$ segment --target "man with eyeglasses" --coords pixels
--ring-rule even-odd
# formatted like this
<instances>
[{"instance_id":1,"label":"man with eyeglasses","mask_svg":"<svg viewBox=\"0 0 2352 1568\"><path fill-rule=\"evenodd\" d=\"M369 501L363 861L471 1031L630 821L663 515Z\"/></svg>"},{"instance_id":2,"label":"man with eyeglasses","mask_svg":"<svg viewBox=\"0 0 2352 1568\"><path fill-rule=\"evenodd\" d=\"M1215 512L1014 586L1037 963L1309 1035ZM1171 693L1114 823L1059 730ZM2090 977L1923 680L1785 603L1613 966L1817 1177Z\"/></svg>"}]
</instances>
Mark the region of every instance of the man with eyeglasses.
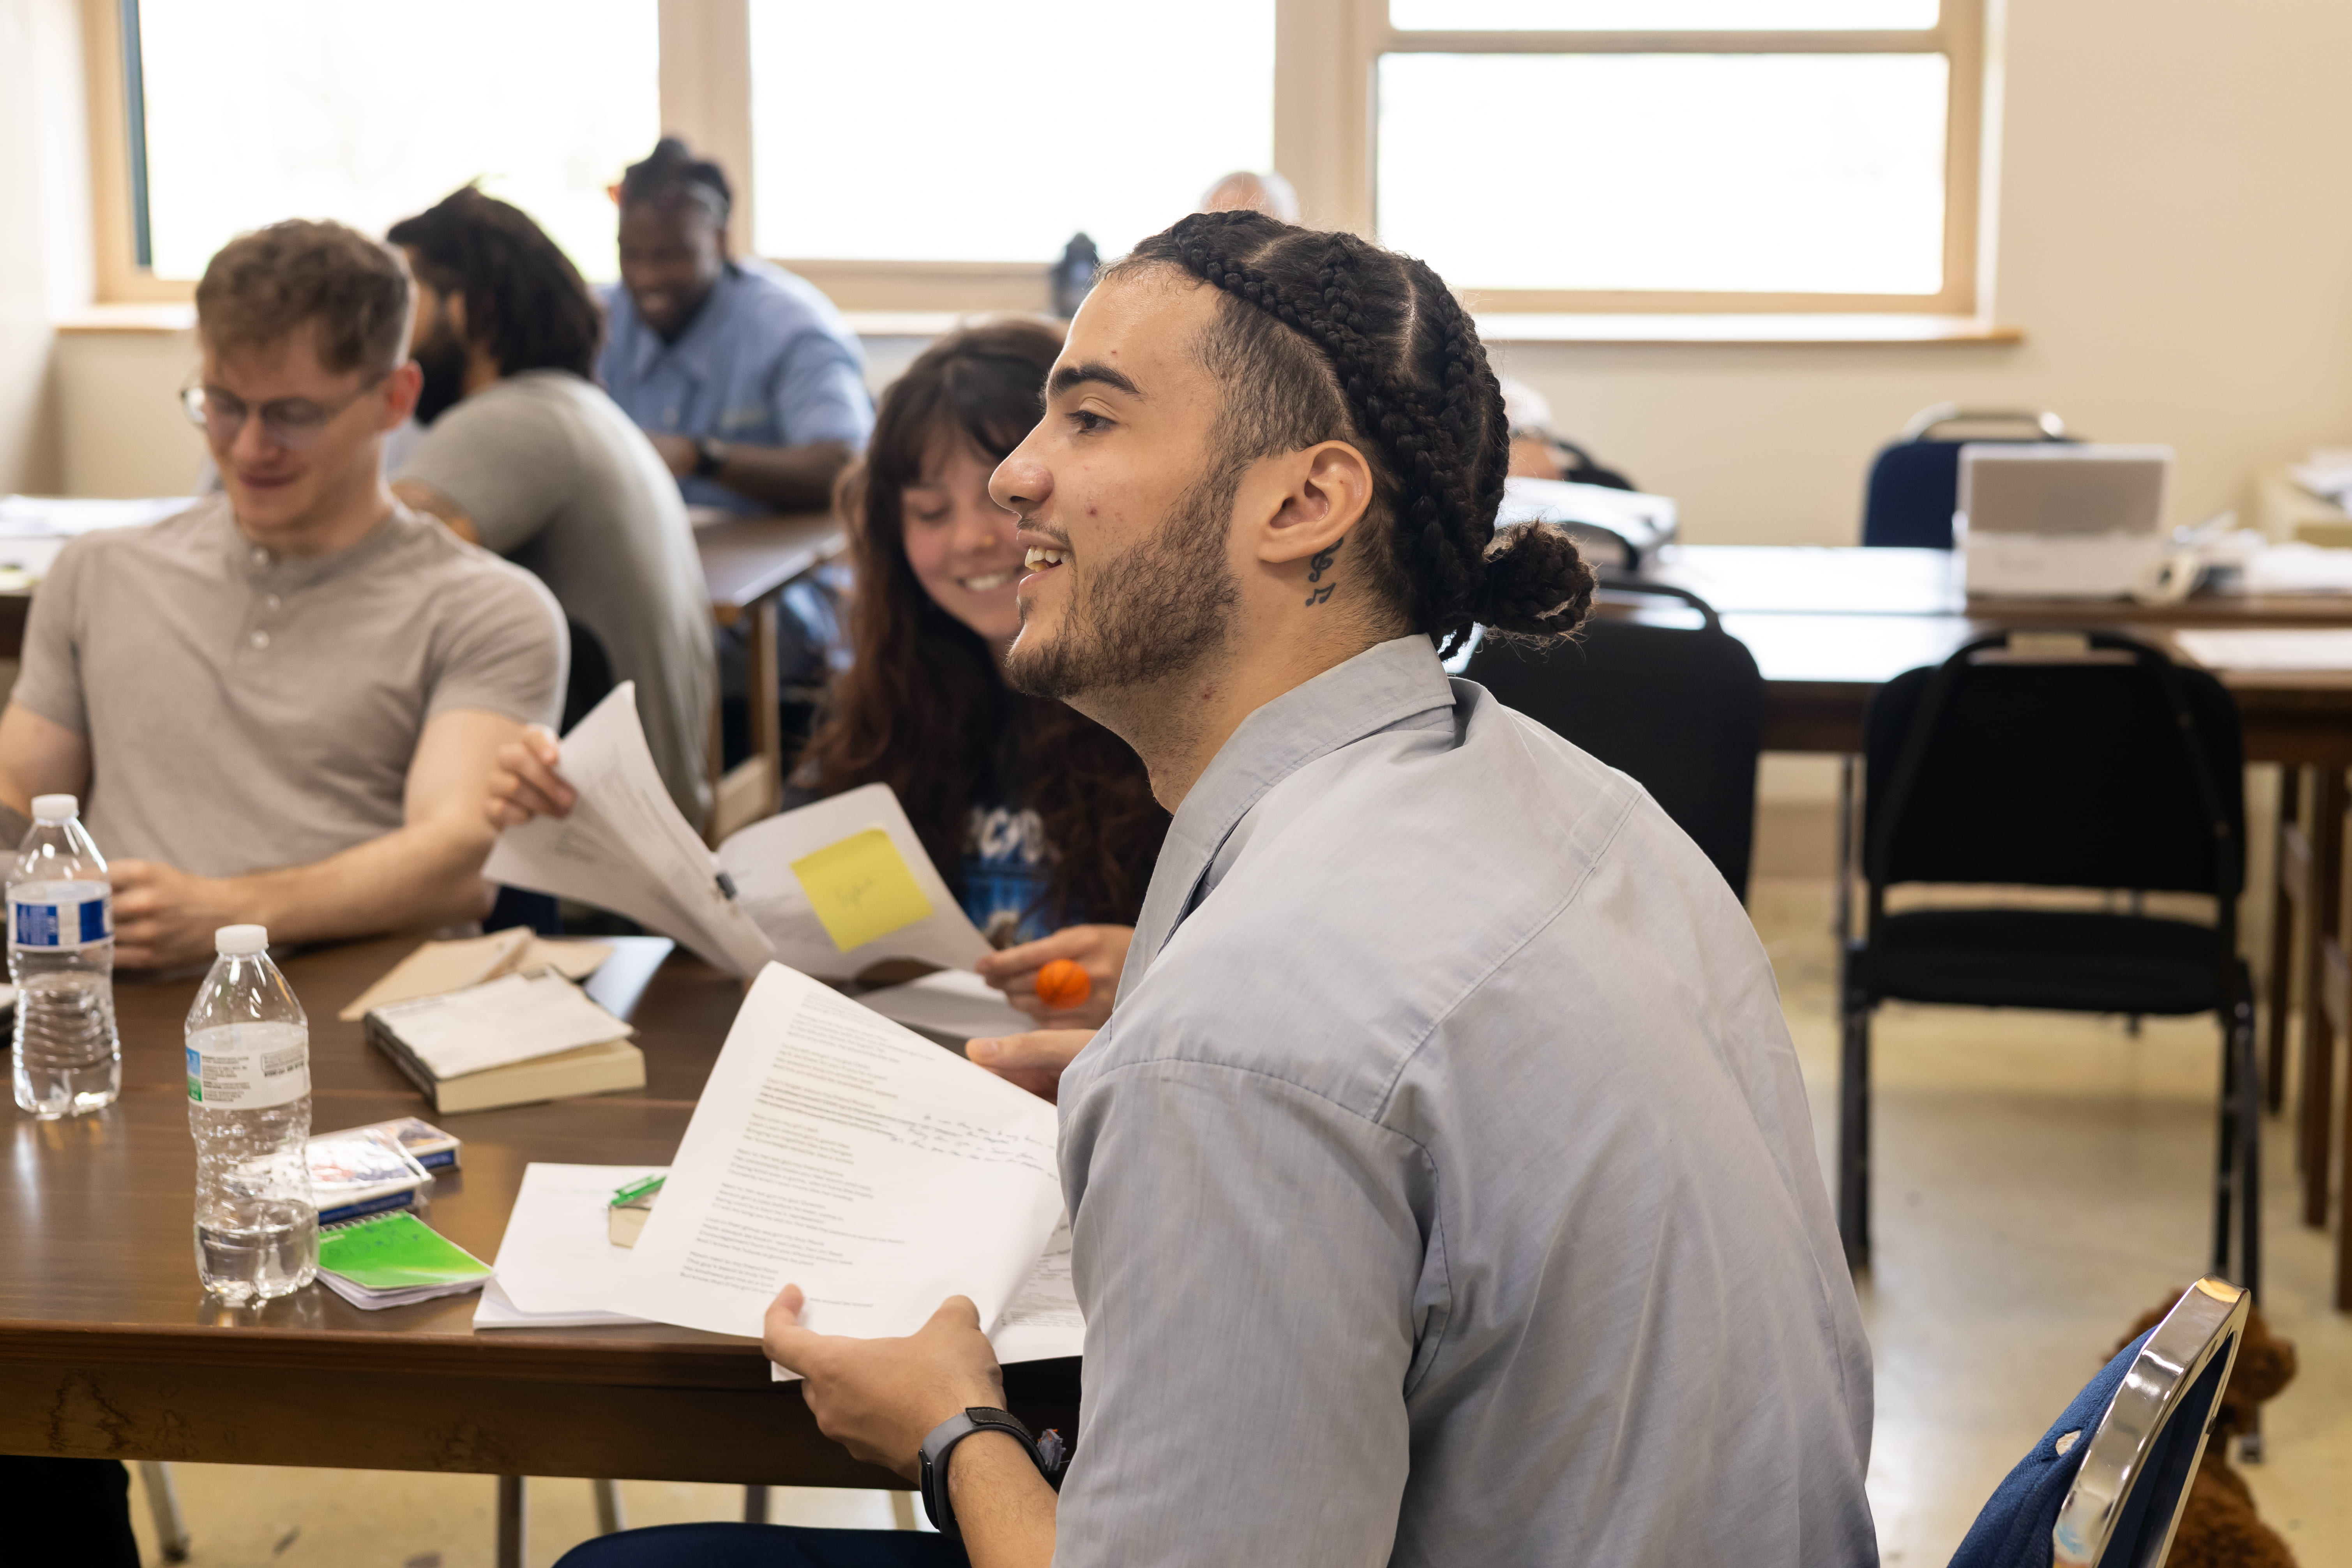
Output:
<instances>
[{"instance_id":1,"label":"man with eyeglasses","mask_svg":"<svg viewBox=\"0 0 2352 1568\"><path fill-rule=\"evenodd\" d=\"M196 292L202 367L183 395L217 464L224 491L152 527L92 532L67 545L36 598L26 635L22 673L0 721L0 805L19 815L39 793L75 793L112 869L119 961L130 968L167 967L203 960L220 924L262 922L278 941L320 941L479 919L489 906L479 869L493 839L478 808L496 752L529 724L555 719L568 657L562 613L537 580L400 506L384 481L383 443L416 404L421 373L405 356L415 291L398 254L341 225L289 221L236 239L214 257ZM24 832L0 812L0 840Z\"/></svg>"}]
</instances>

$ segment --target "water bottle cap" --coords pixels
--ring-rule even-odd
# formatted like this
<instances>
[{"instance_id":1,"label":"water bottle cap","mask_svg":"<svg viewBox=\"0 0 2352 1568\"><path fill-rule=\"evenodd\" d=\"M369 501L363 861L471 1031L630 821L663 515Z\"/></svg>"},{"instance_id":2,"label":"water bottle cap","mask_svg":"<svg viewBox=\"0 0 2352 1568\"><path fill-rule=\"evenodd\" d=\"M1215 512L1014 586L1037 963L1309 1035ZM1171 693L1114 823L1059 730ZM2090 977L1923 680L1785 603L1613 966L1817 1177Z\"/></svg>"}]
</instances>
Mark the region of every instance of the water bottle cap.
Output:
<instances>
[{"instance_id":1,"label":"water bottle cap","mask_svg":"<svg viewBox=\"0 0 2352 1568\"><path fill-rule=\"evenodd\" d=\"M216 952L224 955L245 955L265 952L268 942L266 927L257 924L239 924L217 928L215 934Z\"/></svg>"},{"instance_id":2,"label":"water bottle cap","mask_svg":"<svg viewBox=\"0 0 2352 1568\"><path fill-rule=\"evenodd\" d=\"M68 794L52 794L35 796L32 802L32 815L37 821L58 823L70 821L78 817L78 797Z\"/></svg>"}]
</instances>

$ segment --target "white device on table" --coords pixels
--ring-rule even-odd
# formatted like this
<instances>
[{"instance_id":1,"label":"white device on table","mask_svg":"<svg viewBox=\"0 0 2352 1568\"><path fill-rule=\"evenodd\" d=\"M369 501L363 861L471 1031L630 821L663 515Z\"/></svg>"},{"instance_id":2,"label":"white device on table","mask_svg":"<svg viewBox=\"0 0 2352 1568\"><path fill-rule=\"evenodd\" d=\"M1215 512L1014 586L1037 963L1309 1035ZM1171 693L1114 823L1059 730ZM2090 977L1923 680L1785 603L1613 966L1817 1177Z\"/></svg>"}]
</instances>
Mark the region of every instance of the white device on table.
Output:
<instances>
[{"instance_id":1,"label":"white device on table","mask_svg":"<svg viewBox=\"0 0 2352 1568\"><path fill-rule=\"evenodd\" d=\"M2171 549L2161 524L2173 450L2168 446L2077 443L1970 443L1960 449L1955 539L1963 557L1966 589L1972 595L2060 598L2119 598L2129 593L2140 574Z\"/></svg>"}]
</instances>

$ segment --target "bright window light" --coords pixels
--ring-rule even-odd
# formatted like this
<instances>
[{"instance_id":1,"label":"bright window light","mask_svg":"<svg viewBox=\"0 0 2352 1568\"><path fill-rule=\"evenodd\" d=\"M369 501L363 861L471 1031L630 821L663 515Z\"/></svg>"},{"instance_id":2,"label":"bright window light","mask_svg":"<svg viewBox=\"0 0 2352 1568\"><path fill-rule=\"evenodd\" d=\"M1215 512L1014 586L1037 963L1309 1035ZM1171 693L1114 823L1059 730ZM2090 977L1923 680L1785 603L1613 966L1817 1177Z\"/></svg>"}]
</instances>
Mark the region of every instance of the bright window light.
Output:
<instances>
[{"instance_id":1,"label":"bright window light","mask_svg":"<svg viewBox=\"0 0 2352 1568\"><path fill-rule=\"evenodd\" d=\"M1108 258L1192 211L1210 184L1226 173L1272 164L1274 0L1191 0L1179 10L1125 4L1075 8L1060 0L903 0L886 5L807 0L751 0L756 246L778 258L940 261L1052 261L1076 232L1087 232Z\"/></svg>"},{"instance_id":2,"label":"bright window light","mask_svg":"<svg viewBox=\"0 0 2352 1568\"><path fill-rule=\"evenodd\" d=\"M1652 31L1911 30L1932 28L1938 19L1937 0L1390 0L1391 24L1400 29L1475 31L1611 30Z\"/></svg>"},{"instance_id":3,"label":"bright window light","mask_svg":"<svg viewBox=\"0 0 2352 1568\"><path fill-rule=\"evenodd\" d=\"M286 217L335 218L375 236L470 180L530 213L592 280L615 278L614 210L606 190L658 137L658 0L568 0L559 8L528 0L410 0L396 8L351 0L142 0L138 9L144 86L153 273L162 279L195 279L215 249L236 235Z\"/></svg>"},{"instance_id":4,"label":"bright window light","mask_svg":"<svg viewBox=\"0 0 2352 1568\"><path fill-rule=\"evenodd\" d=\"M1424 258L1457 289L1661 290L1932 295L1942 287L1947 61L1941 55L1417 55L1383 56L1379 71L1378 221L1382 242Z\"/></svg>"}]
</instances>

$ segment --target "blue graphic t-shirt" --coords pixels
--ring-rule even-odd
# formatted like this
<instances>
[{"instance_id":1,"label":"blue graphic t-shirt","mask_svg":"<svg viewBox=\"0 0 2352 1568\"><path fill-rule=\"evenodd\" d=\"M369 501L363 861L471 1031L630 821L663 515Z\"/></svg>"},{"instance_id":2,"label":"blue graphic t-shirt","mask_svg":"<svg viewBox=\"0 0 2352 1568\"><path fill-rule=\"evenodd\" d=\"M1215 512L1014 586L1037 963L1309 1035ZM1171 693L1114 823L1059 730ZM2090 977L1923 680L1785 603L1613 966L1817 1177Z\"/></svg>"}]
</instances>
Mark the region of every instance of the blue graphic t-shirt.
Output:
<instances>
[{"instance_id":1,"label":"blue graphic t-shirt","mask_svg":"<svg viewBox=\"0 0 2352 1568\"><path fill-rule=\"evenodd\" d=\"M1046 852L1042 821L1034 810L1004 805L972 806L966 848L961 866L962 902L967 916L999 947L1041 939L1054 929L1046 905L1047 886Z\"/></svg>"}]
</instances>

